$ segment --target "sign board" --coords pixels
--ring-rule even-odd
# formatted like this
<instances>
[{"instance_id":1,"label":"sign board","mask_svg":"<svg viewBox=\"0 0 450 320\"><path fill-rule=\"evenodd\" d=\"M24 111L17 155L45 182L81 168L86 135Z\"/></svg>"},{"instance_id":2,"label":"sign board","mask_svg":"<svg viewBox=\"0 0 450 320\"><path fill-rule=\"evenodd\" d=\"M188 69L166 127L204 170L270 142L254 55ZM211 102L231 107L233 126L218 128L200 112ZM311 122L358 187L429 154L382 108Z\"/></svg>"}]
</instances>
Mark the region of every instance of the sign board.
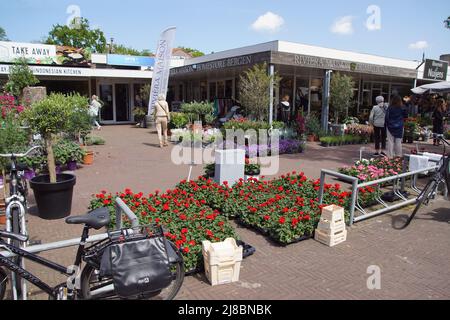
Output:
<instances>
[{"instance_id":1,"label":"sign board","mask_svg":"<svg viewBox=\"0 0 450 320\"><path fill-rule=\"evenodd\" d=\"M253 54L234 57L207 62L196 64L186 66L172 69L171 71L171 75L176 75L189 73L193 72L210 71L223 69L244 66L249 66L255 64L264 62L269 63L270 61L270 52L262 52L264 53Z\"/></svg>"},{"instance_id":2,"label":"sign board","mask_svg":"<svg viewBox=\"0 0 450 320\"><path fill-rule=\"evenodd\" d=\"M110 65L121 66L144 67L150 67L154 66L155 62L155 59L151 57L142 56L120 55L112 54L108 54L107 57L107 64Z\"/></svg>"},{"instance_id":3,"label":"sign board","mask_svg":"<svg viewBox=\"0 0 450 320\"><path fill-rule=\"evenodd\" d=\"M92 76L92 69L84 68L69 68L63 67L41 66L29 66L35 76L56 76L79 77L88 77ZM0 65L0 74L4 74L8 75L10 70L11 65Z\"/></svg>"},{"instance_id":4,"label":"sign board","mask_svg":"<svg viewBox=\"0 0 450 320\"><path fill-rule=\"evenodd\" d=\"M354 72L368 74L375 74L379 75L412 78L417 78L417 71L415 70L395 67L380 65L364 63L328 58L279 52L274 52L272 55L272 63L277 64L316 68L326 70L330 70Z\"/></svg>"},{"instance_id":5,"label":"sign board","mask_svg":"<svg viewBox=\"0 0 450 320\"><path fill-rule=\"evenodd\" d=\"M89 50L85 49L80 49L71 47L29 43L8 42L0 41L0 62L6 63L10 63L19 58L25 58L29 64L36 65L53 65L76 66L90 66L91 62L91 54Z\"/></svg>"},{"instance_id":6,"label":"sign board","mask_svg":"<svg viewBox=\"0 0 450 320\"><path fill-rule=\"evenodd\" d=\"M426 59L424 70L424 74L423 78L426 79L440 81L447 81L448 62L436 60Z\"/></svg>"}]
</instances>

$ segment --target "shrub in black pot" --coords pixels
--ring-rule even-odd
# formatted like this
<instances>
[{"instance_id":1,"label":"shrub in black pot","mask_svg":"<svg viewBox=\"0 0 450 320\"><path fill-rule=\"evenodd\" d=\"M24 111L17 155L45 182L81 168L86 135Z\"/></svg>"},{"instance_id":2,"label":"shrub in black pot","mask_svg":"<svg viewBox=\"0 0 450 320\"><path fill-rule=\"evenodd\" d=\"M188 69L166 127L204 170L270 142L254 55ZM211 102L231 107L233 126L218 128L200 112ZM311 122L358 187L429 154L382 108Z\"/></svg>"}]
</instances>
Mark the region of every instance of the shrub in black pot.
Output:
<instances>
[{"instance_id":1,"label":"shrub in black pot","mask_svg":"<svg viewBox=\"0 0 450 320\"><path fill-rule=\"evenodd\" d=\"M56 169L54 149L54 144L55 136L65 131L69 124L72 111L88 106L88 99L77 94L66 95L60 94L52 94L45 99L35 103L28 109L24 113L24 118L33 131L42 135L45 142L45 147L47 155L48 175L39 176L34 178L30 181L30 185L34 192L37 206L39 210L39 217L50 220L65 218L71 214L71 209L73 190L76 180L75 176L67 174L56 174Z\"/></svg>"}]
</instances>

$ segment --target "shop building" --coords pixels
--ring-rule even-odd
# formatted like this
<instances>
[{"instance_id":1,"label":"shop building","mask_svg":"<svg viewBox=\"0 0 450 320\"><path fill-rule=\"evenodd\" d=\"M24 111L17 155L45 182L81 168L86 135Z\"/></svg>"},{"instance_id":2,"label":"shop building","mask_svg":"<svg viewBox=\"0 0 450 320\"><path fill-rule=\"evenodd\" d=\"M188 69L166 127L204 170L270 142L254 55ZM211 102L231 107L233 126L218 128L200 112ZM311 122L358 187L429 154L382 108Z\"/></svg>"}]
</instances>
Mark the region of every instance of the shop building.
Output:
<instances>
[{"instance_id":1,"label":"shop building","mask_svg":"<svg viewBox=\"0 0 450 320\"><path fill-rule=\"evenodd\" d=\"M45 86L48 93L55 92L67 93L76 92L90 97L95 93L105 104L101 111L101 123L106 124L124 124L134 122L132 110L136 107L148 107L148 102L141 96L141 88L147 84L151 84L153 72L154 58L150 57L141 57L110 54L91 54L87 50L67 47L27 43L5 42L0 42L0 87L7 81L10 68L14 60L21 57L26 58L33 72L40 81L40 85ZM172 67L184 65L185 56L181 53L173 57Z\"/></svg>"},{"instance_id":2,"label":"shop building","mask_svg":"<svg viewBox=\"0 0 450 320\"><path fill-rule=\"evenodd\" d=\"M221 114L225 113L233 103L233 99L239 100L239 79L244 71L256 64L267 63L269 73L276 72L282 77L279 90L274 93L276 106L282 97L288 95L291 105L295 105L295 111L302 109L306 112L314 112L320 115L329 114L329 95L327 94L332 72L339 72L352 76L355 83L353 104L349 111L349 115L368 116L377 96L382 95L388 100L391 94L410 95L410 88L433 81L449 80L448 62L431 60L437 62L433 65L421 64L421 62L398 59L318 47L283 41L274 41L256 45L210 54L202 57L184 60L185 66L171 69L170 87L174 100L174 107L183 101L216 101L219 105ZM440 72L429 72L430 68L438 68ZM427 74L435 75L432 80Z\"/></svg>"}]
</instances>

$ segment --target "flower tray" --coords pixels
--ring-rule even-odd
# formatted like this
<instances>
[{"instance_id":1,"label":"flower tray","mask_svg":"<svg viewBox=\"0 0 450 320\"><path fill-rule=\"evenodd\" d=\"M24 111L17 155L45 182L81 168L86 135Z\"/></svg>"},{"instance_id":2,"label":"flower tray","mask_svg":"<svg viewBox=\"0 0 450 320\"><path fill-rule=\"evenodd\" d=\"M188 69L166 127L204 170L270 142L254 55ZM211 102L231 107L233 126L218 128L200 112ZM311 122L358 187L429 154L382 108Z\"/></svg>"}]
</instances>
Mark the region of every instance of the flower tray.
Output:
<instances>
[{"instance_id":1,"label":"flower tray","mask_svg":"<svg viewBox=\"0 0 450 320\"><path fill-rule=\"evenodd\" d=\"M243 227L251 229L261 234L261 235L269 237L272 241L281 246L285 247L289 245L298 243L307 240L314 238L314 232L310 235L305 235L298 238L288 243L283 242L278 239L271 234L269 230L255 226L252 225L246 222L239 218L238 219L237 217L236 222Z\"/></svg>"},{"instance_id":2,"label":"flower tray","mask_svg":"<svg viewBox=\"0 0 450 320\"><path fill-rule=\"evenodd\" d=\"M243 259L245 259L249 257L255 253L256 252L256 248L240 240L236 241L236 242L238 246L243 246ZM202 264L202 266L185 272L186 277L187 276L191 276L204 272L204 267Z\"/></svg>"}]
</instances>

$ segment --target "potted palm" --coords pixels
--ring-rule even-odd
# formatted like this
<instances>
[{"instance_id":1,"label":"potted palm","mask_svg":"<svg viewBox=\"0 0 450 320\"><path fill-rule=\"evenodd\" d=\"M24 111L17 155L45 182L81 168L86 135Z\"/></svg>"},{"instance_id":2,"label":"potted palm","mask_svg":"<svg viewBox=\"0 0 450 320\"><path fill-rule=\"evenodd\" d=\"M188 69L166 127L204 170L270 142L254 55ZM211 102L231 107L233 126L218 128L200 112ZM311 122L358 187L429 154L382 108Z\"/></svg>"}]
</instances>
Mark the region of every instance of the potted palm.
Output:
<instances>
[{"instance_id":1,"label":"potted palm","mask_svg":"<svg viewBox=\"0 0 450 320\"><path fill-rule=\"evenodd\" d=\"M71 215L71 206L72 202L73 188L76 182L76 176L69 174L57 174L55 161L54 146L55 139L57 135L63 133L69 124L72 112L81 105L88 105L88 99L76 94L66 96L62 94L52 94L46 98L35 103L28 109L24 113L24 118L33 131L40 134L44 140L47 157L48 175L41 175L34 178L30 181L30 185L34 192L35 198L39 212L41 218L50 220L63 218Z\"/></svg>"}]
</instances>

